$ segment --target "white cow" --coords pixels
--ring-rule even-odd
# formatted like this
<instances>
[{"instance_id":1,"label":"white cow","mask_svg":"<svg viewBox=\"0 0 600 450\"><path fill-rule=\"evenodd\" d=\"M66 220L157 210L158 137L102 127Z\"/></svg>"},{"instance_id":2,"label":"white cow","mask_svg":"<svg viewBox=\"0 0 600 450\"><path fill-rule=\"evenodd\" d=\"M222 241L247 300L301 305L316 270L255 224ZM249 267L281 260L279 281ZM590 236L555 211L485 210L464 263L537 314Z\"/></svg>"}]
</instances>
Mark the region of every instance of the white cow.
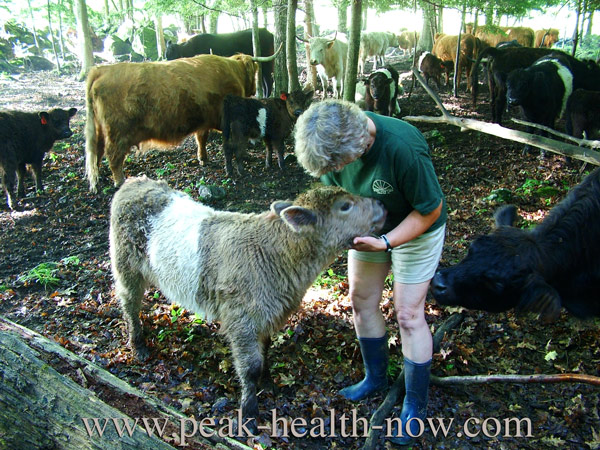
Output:
<instances>
[{"instance_id":1,"label":"white cow","mask_svg":"<svg viewBox=\"0 0 600 450\"><path fill-rule=\"evenodd\" d=\"M334 85L333 93L335 98L342 98L343 88L343 84L346 68L346 61L348 48L348 44L344 42L336 35L333 39L326 37L310 37L309 42L311 57L310 64L317 66L317 72L321 80L323 87L324 97L326 95L328 84L328 79L332 78Z\"/></svg>"},{"instance_id":2,"label":"white cow","mask_svg":"<svg viewBox=\"0 0 600 450\"><path fill-rule=\"evenodd\" d=\"M397 38L393 33L387 32L366 32L361 35L359 53L359 72L364 75L364 65L368 57L373 56L374 58L374 62L373 69L377 69L378 64L381 68L385 63L384 56L388 47L395 47L398 45Z\"/></svg>"}]
</instances>

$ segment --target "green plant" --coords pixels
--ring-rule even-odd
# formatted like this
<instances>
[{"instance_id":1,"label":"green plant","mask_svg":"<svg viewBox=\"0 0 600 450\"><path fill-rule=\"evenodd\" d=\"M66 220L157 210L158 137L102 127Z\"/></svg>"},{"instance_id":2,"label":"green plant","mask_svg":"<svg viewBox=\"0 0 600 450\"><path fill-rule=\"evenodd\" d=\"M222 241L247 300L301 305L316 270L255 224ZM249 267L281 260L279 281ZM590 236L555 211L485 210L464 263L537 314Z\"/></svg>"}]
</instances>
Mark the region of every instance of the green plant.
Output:
<instances>
[{"instance_id":1,"label":"green plant","mask_svg":"<svg viewBox=\"0 0 600 450\"><path fill-rule=\"evenodd\" d=\"M180 307L173 306L171 310L171 323L174 323L178 321L184 311L184 309Z\"/></svg>"},{"instance_id":2,"label":"green plant","mask_svg":"<svg viewBox=\"0 0 600 450\"><path fill-rule=\"evenodd\" d=\"M321 273L317 278L314 283L316 285L320 287L328 287L337 284L342 281L346 280L346 276L336 274L330 267L329 269Z\"/></svg>"},{"instance_id":3,"label":"green plant","mask_svg":"<svg viewBox=\"0 0 600 450\"><path fill-rule=\"evenodd\" d=\"M69 148L70 146L71 145L67 142L59 141L55 143L53 148L58 151L62 152Z\"/></svg>"},{"instance_id":4,"label":"green plant","mask_svg":"<svg viewBox=\"0 0 600 450\"><path fill-rule=\"evenodd\" d=\"M29 270L27 273L19 276L17 280L23 283L35 282L42 285L46 289L59 285L59 279L56 275L58 271L58 264L55 262L49 262L47 263L42 263Z\"/></svg>"}]
</instances>

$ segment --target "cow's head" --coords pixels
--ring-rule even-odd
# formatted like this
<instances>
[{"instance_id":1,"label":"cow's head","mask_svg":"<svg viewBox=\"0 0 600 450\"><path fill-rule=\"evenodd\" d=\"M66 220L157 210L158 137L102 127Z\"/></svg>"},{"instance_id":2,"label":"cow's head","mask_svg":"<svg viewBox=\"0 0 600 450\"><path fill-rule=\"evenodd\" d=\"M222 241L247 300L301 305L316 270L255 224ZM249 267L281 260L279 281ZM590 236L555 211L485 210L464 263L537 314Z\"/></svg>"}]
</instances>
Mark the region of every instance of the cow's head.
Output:
<instances>
[{"instance_id":1,"label":"cow's head","mask_svg":"<svg viewBox=\"0 0 600 450\"><path fill-rule=\"evenodd\" d=\"M514 308L520 311L528 311L540 313L545 320L555 319L561 308L561 299L557 291L549 285L537 268L544 264L536 259L535 252L530 251L533 244L528 232L511 226L517 218L515 207L510 206L500 209L496 214L496 228L492 233L477 238L471 245L465 258L454 266L438 270L431 283L431 293L439 304L449 306L460 306L492 312L499 312Z\"/></svg>"},{"instance_id":2,"label":"cow's head","mask_svg":"<svg viewBox=\"0 0 600 450\"><path fill-rule=\"evenodd\" d=\"M44 130L48 133L55 139L65 139L70 137L73 133L69 124L70 120L75 114L77 111L76 107L66 110L58 108L48 111L39 112L38 115L41 124Z\"/></svg>"},{"instance_id":3,"label":"cow's head","mask_svg":"<svg viewBox=\"0 0 600 450\"><path fill-rule=\"evenodd\" d=\"M335 43L336 40L334 38L333 40L321 37L312 37L309 41L310 51L311 57L310 61L311 65L323 64L326 56L326 52L330 51Z\"/></svg>"},{"instance_id":4,"label":"cow's head","mask_svg":"<svg viewBox=\"0 0 600 450\"><path fill-rule=\"evenodd\" d=\"M527 69L520 68L512 71L508 74L506 85L506 92L507 106L511 107L523 105L531 94L531 92L537 84L539 90L543 82L541 73L528 71Z\"/></svg>"},{"instance_id":5,"label":"cow's head","mask_svg":"<svg viewBox=\"0 0 600 450\"><path fill-rule=\"evenodd\" d=\"M389 94L394 82L394 80L390 73L388 77L385 73L379 72L373 72L369 77L368 84L371 95L375 100L383 99L387 97L389 98Z\"/></svg>"},{"instance_id":6,"label":"cow's head","mask_svg":"<svg viewBox=\"0 0 600 450\"><path fill-rule=\"evenodd\" d=\"M280 98L286 102L286 108L291 118L295 120L310 106L314 93L312 87L308 86L303 90L299 90L289 93L285 92L281 92Z\"/></svg>"},{"instance_id":7,"label":"cow's head","mask_svg":"<svg viewBox=\"0 0 600 450\"><path fill-rule=\"evenodd\" d=\"M168 60L172 60L177 59L181 56L180 53L180 48L179 44L172 43L169 39L166 43L165 58Z\"/></svg>"}]
</instances>

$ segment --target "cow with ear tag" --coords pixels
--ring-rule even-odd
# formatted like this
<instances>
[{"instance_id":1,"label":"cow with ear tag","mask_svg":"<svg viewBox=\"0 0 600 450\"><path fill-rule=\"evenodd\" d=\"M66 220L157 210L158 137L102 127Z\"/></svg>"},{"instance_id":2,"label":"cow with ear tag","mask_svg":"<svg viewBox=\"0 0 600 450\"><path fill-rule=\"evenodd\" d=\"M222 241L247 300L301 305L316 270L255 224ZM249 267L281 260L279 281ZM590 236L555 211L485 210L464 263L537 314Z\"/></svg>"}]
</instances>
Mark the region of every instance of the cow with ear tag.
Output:
<instances>
[{"instance_id":1,"label":"cow with ear tag","mask_svg":"<svg viewBox=\"0 0 600 450\"><path fill-rule=\"evenodd\" d=\"M6 195L9 208L13 210L16 206L16 198L25 196L24 180L26 173L26 165L32 165L37 191L43 190L42 179L42 164L45 153L49 151L56 140L69 138L73 133L69 126L70 119L77 111L76 107L68 110L57 108L52 110L35 113L16 111L0 112L0 169L3 188ZM17 197L14 192L16 174L18 178Z\"/></svg>"}]
</instances>

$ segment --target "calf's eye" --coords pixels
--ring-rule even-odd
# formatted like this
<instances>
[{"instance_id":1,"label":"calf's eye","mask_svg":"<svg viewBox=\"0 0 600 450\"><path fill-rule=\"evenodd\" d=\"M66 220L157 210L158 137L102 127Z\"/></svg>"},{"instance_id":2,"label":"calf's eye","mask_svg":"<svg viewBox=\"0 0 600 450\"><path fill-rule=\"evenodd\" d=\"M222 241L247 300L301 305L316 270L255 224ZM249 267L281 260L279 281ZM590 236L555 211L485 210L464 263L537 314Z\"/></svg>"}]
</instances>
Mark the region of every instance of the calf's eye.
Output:
<instances>
[{"instance_id":1,"label":"calf's eye","mask_svg":"<svg viewBox=\"0 0 600 450\"><path fill-rule=\"evenodd\" d=\"M346 202L344 203L343 203L340 209L340 210L345 212L350 210L352 206L352 203L350 202Z\"/></svg>"}]
</instances>

